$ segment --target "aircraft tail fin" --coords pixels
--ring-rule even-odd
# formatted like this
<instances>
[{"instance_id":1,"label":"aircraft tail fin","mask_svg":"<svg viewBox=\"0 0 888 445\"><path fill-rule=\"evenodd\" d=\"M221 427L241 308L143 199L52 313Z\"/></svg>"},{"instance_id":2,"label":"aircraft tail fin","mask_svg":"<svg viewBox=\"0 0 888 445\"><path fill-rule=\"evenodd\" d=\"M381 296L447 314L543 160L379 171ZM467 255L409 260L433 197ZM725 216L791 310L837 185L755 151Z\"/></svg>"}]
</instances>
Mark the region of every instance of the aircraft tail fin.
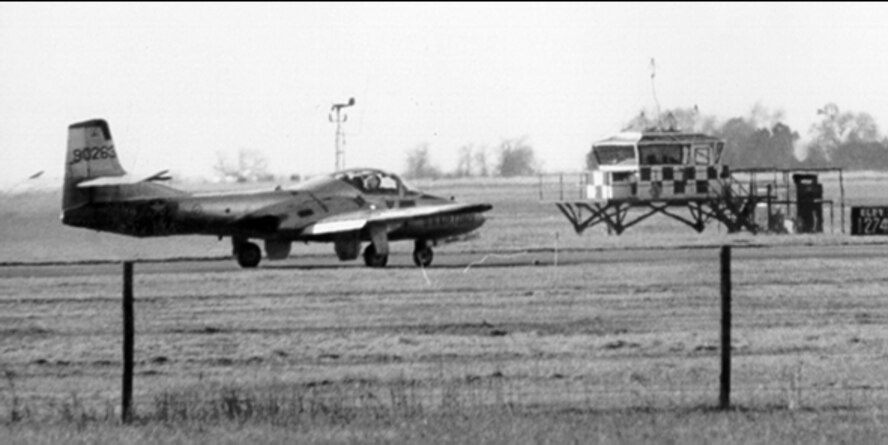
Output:
<instances>
[{"instance_id":1,"label":"aircraft tail fin","mask_svg":"<svg viewBox=\"0 0 888 445\"><path fill-rule=\"evenodd\" d=\"M107 121L100 119L95 119L70 125L68 131L67 153L63 195L63 211L89 202L89 193L78 189L77 184L84 181L98 178L123 176L127 173L120 165Z\"/></svg>"},{"instance_id":2,"label":"aircraft tail fin","mask_svg":"<svg viewBox=\"0 0 888 445\"><path fill-rule=\"evenodd\" d=\"M126 173L118 161L109 127L106 121L99 119L69 125L66 164L66 176L75 180L114 176L122 176Z\"/></svg>"}]
</instances>

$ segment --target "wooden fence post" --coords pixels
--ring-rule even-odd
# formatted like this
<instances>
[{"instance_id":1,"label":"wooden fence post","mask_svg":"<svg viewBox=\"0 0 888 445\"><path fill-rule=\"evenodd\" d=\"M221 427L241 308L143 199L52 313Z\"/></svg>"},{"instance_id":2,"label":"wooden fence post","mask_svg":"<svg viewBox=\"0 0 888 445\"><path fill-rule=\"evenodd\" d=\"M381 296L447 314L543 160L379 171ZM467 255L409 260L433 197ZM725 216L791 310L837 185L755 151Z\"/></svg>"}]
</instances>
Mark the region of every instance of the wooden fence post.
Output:
<instances>
[{"instance_id":1,"label":"wooden fence post","mask_svg":"<svg viewBox=\"0 0 888 445\"><path fill-rule=\"evenodd\" d=\"M721 362L720 389L720 409L725 410L730 409L731 355L731 248L728 244L721 248L720 260L721 266Z\"/></svg>"},{"instance_id":2,"label":"wooden fence post","mask_svg":"<svg viewBox=\"0 0 888 445\"><path fill-rule=\"evenodd\" d=\"M538 183L539 199L542 201L544 199L543 186L543 175L540 173L538 176Z\"/></svg>"},{"instance_id":3,"label":"wooden fence post","mask_svg":"<svg viewBox=\"0 0 888 445\"><path fill-rule=\"evenodd\" d=\"M123 373L121 407L121 419L123 423L130 423L132 416L133 361L134 333L133 292L133 261L124 261L123 266Z\"/></svg>"}]
</instances>

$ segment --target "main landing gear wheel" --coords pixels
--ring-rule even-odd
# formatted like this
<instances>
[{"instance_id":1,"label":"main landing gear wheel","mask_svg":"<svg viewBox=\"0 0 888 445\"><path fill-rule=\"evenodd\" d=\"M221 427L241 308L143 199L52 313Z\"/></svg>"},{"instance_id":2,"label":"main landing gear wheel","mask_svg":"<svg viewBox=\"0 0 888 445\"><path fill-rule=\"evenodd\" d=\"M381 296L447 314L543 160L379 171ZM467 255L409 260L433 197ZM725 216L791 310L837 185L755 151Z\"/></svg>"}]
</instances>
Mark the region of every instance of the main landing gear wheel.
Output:
<instances>
[{"instance_id":1,"label":"main landing gear wheel","mask_svg":"<svg viewBox=\"0 0 888 445\"><path fill-rule=\"evenodd\" d=\"M387 265L388 255L383 255L377 254L376 249L372 243L365 248L363 255L364 261L368 267L379 268L385 267Z\"/></svg>"},{"instance_id":2,"label":"main landing gear wheel","mask_svg":"<svg viewBox=\"0 0 888 445\"><path fill-rule=\"evenodd\" d=\"M247 242L238 246L235 250L235 254L238 264L243 268L253 268L257 267L261 260L261 249L254 243Z\"/></svg>"},{"instance_id":3,"label":"main landing gear wheel","mask_svg":"<svg viewBox=\"0 0 888 445\"><path fill-rule=\"evenodd\" d=\"M433 260L434 256L433 249L426 244L421 242L417 242L414 249L413 254L413 260L416 266L424 268L430 266Z\"/></svg>"}]
</instances>

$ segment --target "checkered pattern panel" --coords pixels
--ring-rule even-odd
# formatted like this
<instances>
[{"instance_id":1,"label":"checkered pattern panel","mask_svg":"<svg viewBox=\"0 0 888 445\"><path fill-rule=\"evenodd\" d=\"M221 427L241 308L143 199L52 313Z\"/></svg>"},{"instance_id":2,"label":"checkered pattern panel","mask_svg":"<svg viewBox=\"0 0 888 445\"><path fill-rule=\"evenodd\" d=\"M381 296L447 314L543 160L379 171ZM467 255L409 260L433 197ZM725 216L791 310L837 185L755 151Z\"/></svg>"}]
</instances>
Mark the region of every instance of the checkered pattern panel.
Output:
<instances>
[{"instance_id":1,"label":"checkered pattern panel","mask_svg":"<svg viewBox=\"0 0 888 445\"><path fill-rule=\"evenodd\" d=\"M629 182L613 182L613 172L599 171L592 171L588 177L586 194L588 199L601 200L635 198L645 200L661 200L705 197L722 189L719 180L728 178L730 174L728 166L643 166L638 169L637 175Z\"/></svg>"}]
</instances>

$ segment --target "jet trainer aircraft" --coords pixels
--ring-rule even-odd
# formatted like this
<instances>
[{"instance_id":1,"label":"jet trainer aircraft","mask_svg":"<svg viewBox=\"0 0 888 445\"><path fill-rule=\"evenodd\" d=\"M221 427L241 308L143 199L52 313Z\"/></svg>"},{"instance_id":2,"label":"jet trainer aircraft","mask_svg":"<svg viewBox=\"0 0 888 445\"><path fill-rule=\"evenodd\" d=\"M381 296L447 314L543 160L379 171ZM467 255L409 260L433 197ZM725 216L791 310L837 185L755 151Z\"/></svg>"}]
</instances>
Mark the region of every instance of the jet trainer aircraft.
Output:
<instances>
[{"instance_id":1,"label":"jet trainer aircraft","mask_svg":"<svg viewBox=\"0 0 888 445\"><path fill-rule=\"evenodd\" d=\"M485 220L482 213L493 208L488 204L464 204L423 193L408 186L398 176L375 169L350 169L311 179L287 189L278 188L272 191L228 193L189 193L156 183L168 179L165 171L142 177L127 174L120 165L107 122L98 119L72 124L69 128L62 208L62 224L139 237L150 237L195 234L231 237L234 257L243 268L254 268L260 263L262 255L259 246L249 240L263 240L267 257L272 261L289 257L292 241L332 242L339 260L352 260L358 257L362 242L370 241L363 253L364 264L371 267L384 267L388 260L390 241L415 240L413 260L420 267L428 267L433 261L432 245L442 239L467 233L480 227Z\"/></svg>"}]
</instances>

